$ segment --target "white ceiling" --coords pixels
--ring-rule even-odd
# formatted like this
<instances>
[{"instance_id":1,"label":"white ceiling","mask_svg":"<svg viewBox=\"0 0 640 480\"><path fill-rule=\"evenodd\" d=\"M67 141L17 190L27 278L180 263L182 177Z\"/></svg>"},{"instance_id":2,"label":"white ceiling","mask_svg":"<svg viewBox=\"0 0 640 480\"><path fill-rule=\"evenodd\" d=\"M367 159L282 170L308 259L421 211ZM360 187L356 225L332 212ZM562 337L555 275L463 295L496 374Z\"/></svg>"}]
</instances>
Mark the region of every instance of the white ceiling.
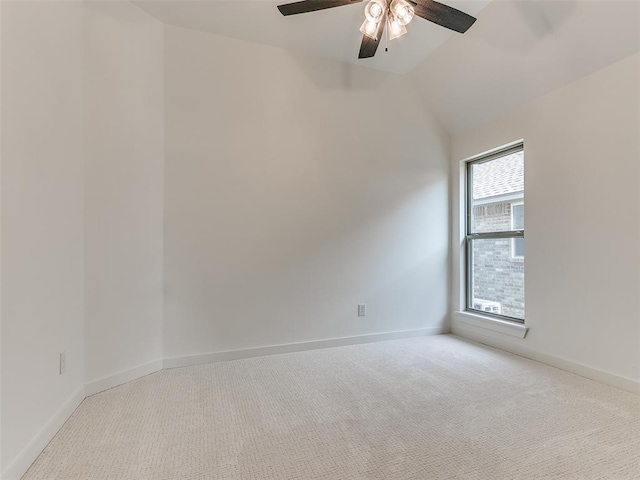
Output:
<instances>
[{"instance_id":1,"label":"white ceiling","mask_svg":"<svg viewBox=\"0 0 640 480\"><path fill-rule=\"evenodd\" d=\"M477 17L477 21L466 34L460 35L421 19L412 20L407 35L391 42L388 54L381 48L373 59L357 60L361 37L358 29L362 21L365 2L296 16L283 17L276 8L278 1L266 0L132 0L140 7L164 23L279 47L395 73L410 73L420 96L449 133L456 133L487 120L613 63L640 50L640 0L443 0L448 4Z\"/></svg>"},{"instance_id":2,"label":"white ceiling","mask_svg":"<svg viewBox=\"0 0 640 480\"><path fill-rule=\"evenodd\" d=\"M276 8L277 4L288 3L292 0L275 1L271 0L134 0L135 4L165 24L213 33L238 39L289 49L395 73L407 73L424 60L449 38L459 34L417 17L408 25L408 34L389 43L389 51L385 52L383 43L373 59L357 59L362 36L358 30L364 19L364 7L366 2L314 12L286 17L282 16ZM488 4L490 0L446 0L447 4L475 16Z\"/></svg>"},{"instance_id":3,"label":"white ceiling","mask_svg":"<svg viewBox=\"0 0 640 480\"><path fill-rule=\"evenodd\" d=\"M410 73L419 91L445 128L452 133L467 129L640 51L640 2L636 0L563 0L547 1L537 0L515 1L496 0L487 6L474 26L461 38L453 37Z\"/></svg>"}]
</instances>

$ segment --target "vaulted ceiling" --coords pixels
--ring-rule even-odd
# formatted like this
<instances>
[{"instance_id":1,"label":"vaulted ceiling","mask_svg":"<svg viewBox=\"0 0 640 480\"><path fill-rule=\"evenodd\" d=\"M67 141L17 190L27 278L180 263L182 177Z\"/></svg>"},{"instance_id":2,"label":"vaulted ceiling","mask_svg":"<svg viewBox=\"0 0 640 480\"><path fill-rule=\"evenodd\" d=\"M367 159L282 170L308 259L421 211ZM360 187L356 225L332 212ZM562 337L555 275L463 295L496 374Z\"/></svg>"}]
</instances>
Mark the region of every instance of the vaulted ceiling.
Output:
<instances>
[{"instance_id":1,"label":"vaulted ceiling","mask_svg":"<svg viewBox=\"0 0 640 480\"><path fill-rule=\"evenodd\" d=\"M385 53L383 43L373 59L357 59L362 37L359 29L364 19L365 2L320 11L285 17L276 8L278 4L287 3L295 0L236 0L230 1L206 0L135 0L137 5L164 23L217 34L243 40L275 46L312 55L319 56L394 73L407 73L426 58L449 38L459 34L417 17L407 27L409 33L388 43L389 51ZM447 4L475 16L490 0L446 0Z\"/></svg>"},{"instance_id":2,"label":"vaulted ceiling","mask_svg":"<svg viewBox=\"0 0 640 480\"><path fill-rule=\"evenodd\" d=\"M477 17L476 23L463 36L417 17L408 25L408 34L389 43L389 51L385 53L383 44L374 58L359 60L357 56L362 36L359 29L364 17L365 2L306 14L283 17L275 6L289 0L134 0L135 4L164 23L292 50L308 56L320 56L393 73L409 73L416 86L418 95L430 108L445 128L452 133L468 128L615 62L640 50L640 1L633 0L440 0L445 3Z\"/></svg>"},{"instance_id":3,"label":"vaulted ceiling","mask_svg":"<svg viewBox=\"0 0 640 480\"><path fill-rule=\"evenodd\" d=\"M640 50L640 2L633 0L592 0L516 1L494 0L483 10L474 26L464 36L451 38L411 72L419 91L445 128L452 133L464 130L607 66Z\"/></svg>"}]
</instances>

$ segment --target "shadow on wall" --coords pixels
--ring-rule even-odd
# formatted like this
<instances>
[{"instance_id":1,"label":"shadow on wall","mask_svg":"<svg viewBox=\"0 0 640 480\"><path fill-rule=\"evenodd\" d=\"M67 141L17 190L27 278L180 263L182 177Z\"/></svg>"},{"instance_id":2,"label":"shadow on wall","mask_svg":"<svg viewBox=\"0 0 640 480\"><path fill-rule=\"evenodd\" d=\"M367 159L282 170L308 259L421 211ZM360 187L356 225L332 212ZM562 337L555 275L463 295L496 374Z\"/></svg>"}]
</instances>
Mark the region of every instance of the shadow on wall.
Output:
<instances>
[{"instance_id":1,"label":"shadow on wall","mask_svg":"<svg viewBox=\"0 0 640 480\"><path fill-rule=\"evenodd\" d=\"M358 329L366 328L372 331L391 331L394 323L402 329L442 326L446 322L448 259L448 226L445 208L447 196L447 177L433 174L420 190L410 183L405 184L411 189L383 206L368 204L364 199L356 205L322 205L311 199L293 202L292 208L277 215L270 208L238 218L231 224L221 225L218 218L201 218L200 228L218 230L215 240L206 232L197 236L203 243L181 247L182 251L190 250L188 274L180 279L177 292L172 286L173 269L170 276L168 293L172 319L181 318L208 326L200 335L210 335L208 351L256 347L260 338L263 344L279 344L335 337L362 334ZM343 320L354 317L355 298L372 306L366 324L351 323L346 326ZM184 330L179 336L190 336ZM250 232L242 225L251 225Z\"/></svg>"},{"instance_id":2,"label":"shadow on wall","mask_svg":"<svg viewBox=\"0 0 640 480\"><path fill-rule=\"evenodd\" d=\"M172 229L166 240L170 252L180 252L175 269L171 260L167 272L168 322L176 321L167 330L177 329L172 338L192 336L182 325L186 319L199 325L198 338L183 339L186 344L205 342L197 353L361 334L356 328L383 331L414 328L445 323L448 232L448 179L445 153L424 150L415 138L426 125L419 121L388 132L387 142L375 142L357 155L364 133L348 129L348 117L322 130L329 137L321 139L303 130L315 131L314 125L288 125L296 135L297 127L305 140L292 147L275 122L265 122L260 161L241 145L233 161L204 162L196 172L185 168L175 174L189 176L190 200L185 205L171 204ZM355 297L375 304L376 317L370 317L366 325L343 322L352 316ZM172 350L171 355L195 352ZM374 133L381 130L374 124Z\"/></svg>"}]
</instances>

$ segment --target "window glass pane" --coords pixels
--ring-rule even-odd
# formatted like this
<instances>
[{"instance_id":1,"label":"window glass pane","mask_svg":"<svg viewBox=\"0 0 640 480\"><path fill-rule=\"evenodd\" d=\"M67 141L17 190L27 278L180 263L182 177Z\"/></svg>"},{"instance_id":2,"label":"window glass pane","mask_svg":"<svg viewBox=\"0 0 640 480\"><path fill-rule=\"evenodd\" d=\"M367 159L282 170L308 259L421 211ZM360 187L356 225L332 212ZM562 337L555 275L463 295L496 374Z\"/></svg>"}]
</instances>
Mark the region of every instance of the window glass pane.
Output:
<instances>
[{"instance_id":1,"label":"window glass pane","mask_svg":"<svg viewBox=\"0 0 640 480\"><path fill-rule=\"evenodd\" d=\"M511 205L512 227L513 230L524 230L524 204L520 203L521 204L513 203Z\"/></svg>"},{"instance_id":2,"label":"window glass pane","mask_svg":"<svg viewBox=\"0 0 640 480\"><path fill-rule=\"evenodd\" d=\"M523 259L524 257L524 238L515 238L513 239L512 240L513 248L512 255L514 258L518 258Z\"/></svg>"},{"instance_id":3,"label":"window glass pane","mask_svg":"<svg viewBox=\"0 0 640 480\"><path fill-rule=\"evenodd\" d=\"M514 260L512 253L512 241L522 239L503 238L499 239L471 239L471 251L472 271L471 286L472 292L469 308L524 320L525 309L524 300L524 266L523 257Z\"/></svg>"},{"instance_id":4,"label":"window glass pane","mask_svg":"<svg viewBox=\"0 0 640 480\"><path fill-rule=\"evenodd\" d=\"M524 151L519 151L484 162L470 164L469 168L470 180L470 201L471 228L470 233L481 233L507 231L514 229L512 222L523 225L515 229L524 229L524 196ZM512 208L516 209L512 215Z\"/></svg>"},{"instance_id":5,"label":"window glass pane","mask_svg":"<svg viewBox=\"0 0 640 480\"><path fill-rule=\"evenodd\" d=\"M524 230L524 203L511 203L511 225L513 230ZM512 258L524 258L524 238L514 238L512 241Z\"/></svg>"}]
</instances>

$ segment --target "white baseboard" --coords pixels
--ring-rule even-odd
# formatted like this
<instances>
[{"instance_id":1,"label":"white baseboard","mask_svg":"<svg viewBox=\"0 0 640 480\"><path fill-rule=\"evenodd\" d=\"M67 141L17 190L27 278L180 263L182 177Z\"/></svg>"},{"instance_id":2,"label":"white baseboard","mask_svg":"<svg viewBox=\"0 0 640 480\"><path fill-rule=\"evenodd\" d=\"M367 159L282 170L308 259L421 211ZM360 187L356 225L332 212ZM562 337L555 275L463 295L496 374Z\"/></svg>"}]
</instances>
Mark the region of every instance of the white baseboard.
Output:
<instances>
[{"instance_id":1,"label":"white baseboard","mask_svg":"<svg viewBox=\"0 0 640 480\"><path fill-rule=\"evenodd\" d=\"M2 473L2 480L19 480L68 419L75 410L85 398L85 387L82 385L75 390L71 396L49 420L24 449L19 454L16 458Z\"/></svg>"},{"instance_id":2,"label":"white baseboard","mask_svg":"<svg viewBox=\"0 0 640 480\"><path fill-rule=\"evenodd\" d=\"M139 378L161 370L163 362L161 359L157 359L157 360L125 370L119 372L111 375L100 378L90 382L85 385L86 396L90 396Z\"/></svg>"},{"instance_id":3,"label":"white baseboard","mask_svg":"<svg viewBox=\"0 0 640 480\"><path fill-rule=\"evenodd\" d=\"M90 396L161 370L167 368L174 368L198 365L210 363L286 353L375 342L440 334L450 332L443 327L431 327L431 328L356 336L297 343L252 348L237 350L191 355L160 359L89 382L85 386L86 396Z\"/></svg>"},{"instance_id":4,"label":"white baseboard","mask_svg":"<svg viewBox=\"0 0 640 480\"><path fill-rule=\"evenodd\" d=\"M510 340L508 337L500 338L480 331L472 326L455 320L452 324L452 334L509 352L563 370L633 393L640 394L640 382L629 378L591 367L572 361L536 350Z\"/></svg>"},{"instance_id":5,"label":"white baseboard","mask_svg":"<svg viewBox=\"0 0 640 480\"><path fill-rule=\"evenodd\" d=\"M339 338L297 343L252 348L237 350L207 353L196 355L178 356L164 359L162 368L175 368L256 357L335 347L400 339L448 333L450 331L442 326L423 329L383 333Z\"/></svg>"}]
</instances>

